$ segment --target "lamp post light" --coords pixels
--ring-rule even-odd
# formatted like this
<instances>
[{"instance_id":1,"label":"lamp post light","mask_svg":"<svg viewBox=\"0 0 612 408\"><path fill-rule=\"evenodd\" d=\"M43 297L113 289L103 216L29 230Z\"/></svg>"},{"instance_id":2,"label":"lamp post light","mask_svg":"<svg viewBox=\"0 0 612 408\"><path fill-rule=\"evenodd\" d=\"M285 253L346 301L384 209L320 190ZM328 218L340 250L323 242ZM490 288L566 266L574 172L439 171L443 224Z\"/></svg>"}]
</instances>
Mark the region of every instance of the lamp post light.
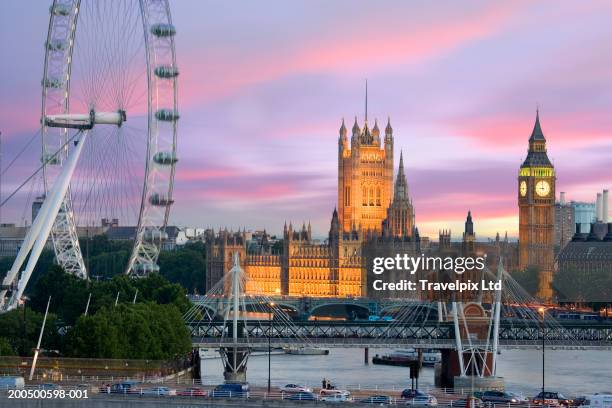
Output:
<instances>
[{"instance_id":1,"label":"lamp post light","mask_svg":"<svg viewBox=\"0 0 612 408\"><path fill-rule=\"evenodd\" d=\"M274 302L269 302L269 317L268 340L268 378L267 391L269 395L271 391L271 339L273 327L273 322L274 316L273 312Z\"/></svg>"},{"instance_id":2,"label":"lamp post light","mask_svg":"<svg viewBox=\"0 0 612 408\"><path fill-rule=\"evenodd\" d=\"M545 323L545 318L546 308L541 306L538 310L541 315L541 322L542 344L542 404L544 404L545 381Z\"/></svg>"}]
</instances>

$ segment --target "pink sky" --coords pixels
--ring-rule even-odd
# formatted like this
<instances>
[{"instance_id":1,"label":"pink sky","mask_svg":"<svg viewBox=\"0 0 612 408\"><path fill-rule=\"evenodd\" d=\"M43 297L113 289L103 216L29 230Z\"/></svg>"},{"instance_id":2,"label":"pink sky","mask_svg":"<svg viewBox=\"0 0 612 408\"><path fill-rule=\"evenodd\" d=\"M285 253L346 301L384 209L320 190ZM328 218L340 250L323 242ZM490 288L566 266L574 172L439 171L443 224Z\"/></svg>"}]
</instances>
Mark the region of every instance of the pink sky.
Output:
<instances>
[{"instance_id":1,"label":"pink sky","mask_svg":"<svg viewBox=\"0 0 612 408\"><path fill-rule=\"evenodd\" d=\"M280 232L285 220L296 223L311 220L316 235L325 236L336 200L338 128L344 116L351 125L356 114L363 123L365 77L369 82L369 116L384 121L390 116L394 130L396 155L403 149L409 187L416 209L416 220L422 234L436 237L438 229L449 228L459 238L467 211L472 210L477 236L483 239L507 231L512 237L517 232L516 178L533 125L536 105L540 106L542 125L558 175L557 191L566 191L568 199L593 200L597 191L612 186L612 68L612 4L606 1L576 2L572 1L510 2L467 1L442 3L373 1L299 2L274 1L243 3L238 7L221 2L172 1L180 76L179 161L176 174L175 203L171 218L172 224L257 229ZM0 47L6 62L0 82L0 127L3 132L4 164L22 147L37 128L40 102L40 80L48 6L11 0L4 3L0 36L20 39L18 48L13 41L3 41ZM36 166L38 145L4 180L3 196ZM2 211L2 222L20 222L26 194Z\"/></svg>"}]
</instances>

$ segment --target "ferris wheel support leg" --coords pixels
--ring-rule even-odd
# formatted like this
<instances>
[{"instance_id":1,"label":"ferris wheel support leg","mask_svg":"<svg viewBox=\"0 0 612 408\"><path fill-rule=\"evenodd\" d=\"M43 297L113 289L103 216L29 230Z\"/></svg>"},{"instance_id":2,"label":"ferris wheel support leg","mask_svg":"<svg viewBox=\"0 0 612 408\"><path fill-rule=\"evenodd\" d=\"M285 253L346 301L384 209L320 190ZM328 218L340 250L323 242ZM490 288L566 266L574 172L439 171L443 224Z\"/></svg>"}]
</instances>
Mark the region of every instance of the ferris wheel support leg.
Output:
<instances>
[{"instance_id":1,"label":"ferris wheel support leg","mask_svg":"<svg viewBox=\"0 0 612 408\"><path fill-rule=\"evenodd\" d=\"M25 237L11 268L7 273L2 283L5 288L14 284L22 265L35 242L35 238L40 230L45 213L48 206L45 208L41 208L38 214ZM4 309L7 291L7 289L2 289L0 292L0 310Z\"/></svg>"},{"instance_id":2,"label":"ferris wheel support leg","mask_svg":"<svg viewBox=\"0 0 612 408\"><path fill-rule=\"evenodd\" d=\"M31 239L34 243L25 269L22 274L18 284L16 293L12 296L10 302L7 306L7 310L14 308L21 297L42 251L47 241L52 228L65 196L77 163L89 133L85 131L67 161L45 201L39 215L36 220L41 219L40 224L37 229L28 231L28 243ZM12 269L20 270L21 265L14 265Z\"/></svg>"}]
</instances>

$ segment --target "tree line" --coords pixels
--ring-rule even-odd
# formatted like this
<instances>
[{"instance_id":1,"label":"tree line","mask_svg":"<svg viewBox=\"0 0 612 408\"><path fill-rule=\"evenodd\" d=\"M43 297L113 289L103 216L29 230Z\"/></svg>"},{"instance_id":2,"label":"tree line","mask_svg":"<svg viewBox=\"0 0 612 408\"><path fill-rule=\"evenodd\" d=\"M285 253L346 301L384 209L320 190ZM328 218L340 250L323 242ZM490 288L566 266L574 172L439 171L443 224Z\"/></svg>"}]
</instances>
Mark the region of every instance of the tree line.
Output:
<instances>
[{"instance_id":1,"label":"tree line","mask_svg":"<svg viewBox=\"0 0 612 408\"><path fill-rule=\"evenodd\" d=\"M0 316L0 355L31 355L37 340L47 302L51 295L51 300L42 347L47 353L72 357L166 359L187 353L191 347L190 336L181 316L190 306L190 302L186 296L187 292L203 292L205 279L205 253L203 243L188 244L174 251L162 251L159 258L160 272L141 279L133 279L123 274L132 247L130 242L112 241L103 235L81 240L80 244L90 277L88 282L65 273L62 268L54 264L52 251L44 251L25 292L28 300L24 306ZM11 267L13 258L0 258L0 276Z\"/></svg>"}]
</instances>

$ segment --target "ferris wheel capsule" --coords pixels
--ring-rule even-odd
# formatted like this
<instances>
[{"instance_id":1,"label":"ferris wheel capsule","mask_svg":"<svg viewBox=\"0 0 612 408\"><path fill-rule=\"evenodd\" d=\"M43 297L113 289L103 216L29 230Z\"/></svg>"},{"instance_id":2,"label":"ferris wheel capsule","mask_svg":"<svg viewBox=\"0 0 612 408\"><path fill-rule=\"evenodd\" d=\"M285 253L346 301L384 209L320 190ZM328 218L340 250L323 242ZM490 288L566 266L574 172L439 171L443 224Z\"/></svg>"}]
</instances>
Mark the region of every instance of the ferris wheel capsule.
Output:
<instances>
[{"instance_id":1,"label":"ferris wheel capsule","mask_svg":"<svg viewBox=\"0 0 612 408\"><path fill-rule=\"evenodd\" d=\"M158 37L171 37L175 35L176 34L176 30L174 26L174 25L166 23L167 24L161 23L159 24L154 24L151 28L151 33Z\"/></svg>"},{"instance_id":2,"label":"ferris wheel capsule","mask_svg":"<svg viewBox=\"0 0 612 408\"><path fill-rule=\"evenodd\" d=\"M178 70L176 67L170 66L157 66L154 71L156 75L157 76L161 78L173 78L177 76L178 76Z\"/></svg>"}]
</instances>

